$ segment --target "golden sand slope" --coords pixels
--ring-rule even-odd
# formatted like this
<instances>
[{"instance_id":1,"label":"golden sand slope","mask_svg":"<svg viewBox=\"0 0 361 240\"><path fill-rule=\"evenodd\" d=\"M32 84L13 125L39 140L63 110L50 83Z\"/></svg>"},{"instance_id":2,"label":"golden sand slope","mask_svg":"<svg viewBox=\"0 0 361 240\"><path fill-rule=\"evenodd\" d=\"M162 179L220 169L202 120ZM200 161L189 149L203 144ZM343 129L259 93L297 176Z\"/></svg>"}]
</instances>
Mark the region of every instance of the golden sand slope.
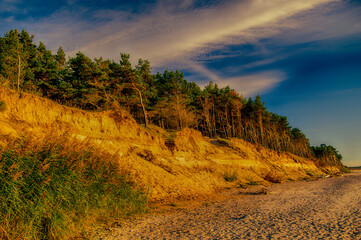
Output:
<instances>
[{"instance_id":1,"label":"golden sand slope","mask_svg":"<svg viewBox=\"0 0 361 240\"><path fill-rule=\"evenodd\" d=\"M5 111L0 112L0 136L9 135L14 136L27 135L36 136L40 142L50 134L59 135L65 133L74 138L115 154L119 157L119 163L122 169L129 172L137 185L148 192L152 200L162 200L178 198L191 198L209 194L221 188L260 181L265 182L265 178L271 181L297 180L302 178L325 174L312 161L286 153L279 153L251 144L239 139L223 140L209 139L202 136L200 132L188 128L178 133L174 140L167 142L158 134L152 134L138 125L132 117L120 111L89 112L62 106L49 100L30 94L20 93L4 88L0 88L0 100L6 103ZM231 183L224 179L225 174L237 174L237 180ZM327 171L338 171L336 168Z\"/></svg>"}]
</instances>

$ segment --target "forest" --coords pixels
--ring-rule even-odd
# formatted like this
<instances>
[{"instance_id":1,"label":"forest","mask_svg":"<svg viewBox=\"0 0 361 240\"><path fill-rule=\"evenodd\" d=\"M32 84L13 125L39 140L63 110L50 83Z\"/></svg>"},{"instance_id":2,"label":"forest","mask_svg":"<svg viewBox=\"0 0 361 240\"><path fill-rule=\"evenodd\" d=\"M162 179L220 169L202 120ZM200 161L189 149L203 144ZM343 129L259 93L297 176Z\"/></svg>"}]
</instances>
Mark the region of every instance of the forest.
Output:
<instances>
[{"instance_id":1,"label":"forest","mask_svg":"<svg viewBox=\"0 0 361 240\"><path fill-rule=\"evenodd\" d=\"M146 128L153 124L167 130L180 130L184 128L193 128L201 131L203 135L213 138L239 138L254 144L258 144L276 151L289 152L302 157L312 158L322 165L341 165L342 157L335 148L324 144L318 147L311 147L309 141L300 129L291 127L286 117L268 111L259 94L254 98L246 99L229 86L222 88L211 82L203 89L194 82L189 82L184 78L184 74L177 70L152 73L152 69L149 61L140 58L137 65L132 66L129 54L120 53L120 61L97 58L92 60L83 53L79 52L74 56L67 56L61 46L54 55L42 42L34 43L34 36L25 31L10 30L0 38L0 85L16 90L39 95L50 99L64 105L90 111L101 111L113 109L121 109L130 113L138 123Z\"/></svg>"}]
</instances>

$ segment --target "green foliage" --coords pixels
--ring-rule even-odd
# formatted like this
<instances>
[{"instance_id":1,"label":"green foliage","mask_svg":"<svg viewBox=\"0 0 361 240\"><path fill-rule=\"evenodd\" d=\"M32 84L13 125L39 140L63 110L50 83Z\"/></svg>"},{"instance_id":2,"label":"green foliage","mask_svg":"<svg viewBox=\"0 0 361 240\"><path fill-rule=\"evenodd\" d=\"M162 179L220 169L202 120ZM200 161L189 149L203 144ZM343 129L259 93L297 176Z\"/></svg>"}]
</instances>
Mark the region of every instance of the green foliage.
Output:
<instances>
[{"instance_id":1,"label":"green foliage","mask_svg":"<svg viewBox=\"0 0 361 240\"><path fill-rule=\"evenodd\" d=\"M0 101L0 112L2 112L6 110L6 105L4 101Z\"/></svg>"},{"instance_id":2,"label":"green foliage","mask_svg":"<svg viewBox=\"0 0 361 240\"><path fill-rule=\"evenodd\" d=\"M318 160L320 165L323 166L337 166L341 167L343 166L341 162L342 160L342 155L338 153L338 152L333 146L324 144L319 145L321 146L312 146L311 149L312 155Z\"/></svg>"},{"instance_id":3,"label":"green foliage","mask_svg":"<svg viewBox=\"0 0 361 240\"><path fill-rule=\"evenodd\" d=\"M66 60L66 56L64 51L62 47L59 47L59 48L55 57L56 61L58 65L58 69L59 68L61 69L65 67Z\"/></svg>"},{"instance_id":4,"label":"green foliage","mask_svg":"<svg viewBox=\"0 0 361 240\"><path fill-rule=\"evenodd\" d=\"M105 153L97 154L93 151L84 149L74 142L70 143L65 139L60 139L46 143L36 144L27 139L18 139L0 150L0 227L9 239L64 239L75 235L94 222L109 217L117 217L143 211L146 203L145 195L133 190L125 175L121 173L113 156Z\"/></svg>"}]
</instances>

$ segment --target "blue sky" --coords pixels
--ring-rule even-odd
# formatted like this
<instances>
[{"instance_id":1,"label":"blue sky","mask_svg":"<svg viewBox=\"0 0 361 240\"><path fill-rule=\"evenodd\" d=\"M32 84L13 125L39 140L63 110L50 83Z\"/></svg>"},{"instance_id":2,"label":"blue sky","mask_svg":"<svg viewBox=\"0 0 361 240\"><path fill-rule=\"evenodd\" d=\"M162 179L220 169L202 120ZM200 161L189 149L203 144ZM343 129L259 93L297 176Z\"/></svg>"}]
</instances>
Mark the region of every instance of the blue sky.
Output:
<instances>
[{"instance_id":1,"label":"blue sky","mask_svg":"<svg viewBox=\"0 0 361 240\"><path fill-rule=\"evenodd\" d=\"M287 116L292 126L300 128L308 136L313 146L323 143L335 146L343 154L345 165L361 165L361 2L349 0L217 0L210 1L182 0L117 1L99 0L28 1L22 0L1 0L0 5L0 32L4 34L11 29L25 29L55 51L61 45L70 57L80 50L92 58L100 57L118 60L120 51L129 53L134 63L140 58L150 60L154 71L162 71L167 68L173 70L178 69L185 73L187 80L194 81L202 85L212 81L223 87L229 85L248 98L260 93L270 111Z\"/></svg>"}]
</instances>

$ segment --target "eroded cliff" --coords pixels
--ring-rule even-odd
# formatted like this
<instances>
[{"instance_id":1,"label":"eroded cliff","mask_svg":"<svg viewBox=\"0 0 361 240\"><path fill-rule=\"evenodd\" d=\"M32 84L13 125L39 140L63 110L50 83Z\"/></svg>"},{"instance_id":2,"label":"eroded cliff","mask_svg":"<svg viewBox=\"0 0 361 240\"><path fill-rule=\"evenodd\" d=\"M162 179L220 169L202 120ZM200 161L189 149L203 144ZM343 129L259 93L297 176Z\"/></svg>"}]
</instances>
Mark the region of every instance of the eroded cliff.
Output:
<instances>
[{"instance_id":1,"label":"eroded cliff","mask_svg":"<svg viewBox=\"0 0 361 240\"><path fill-rule=\"evenodd\" d=\"M119 160L120 168L130 174L136 185L148 192L151 200L161 200L187 198L191 198L209 194L226 187L237 186L242 186L252 183L262 183L304 179L339 171L336 167L321 169L311 160L303 158L287 153L280 153L237 139L222 140L205 138L197 130L185 129L172 138L166 140L164 136L168 133L160 129L156 131L140 127L131 116L122 111L89 112L63 106L49 100L30 94L20 93L4 88L0 88L0 101L4 102L5 109L0 112L0 140L6 136L16 137L23 136L36 136L37 141L47 141L48 136L61 135L76 139L81 142L116 155ZM226 176L233 176L232 181Z\"/></svg>"}]
</instances>

